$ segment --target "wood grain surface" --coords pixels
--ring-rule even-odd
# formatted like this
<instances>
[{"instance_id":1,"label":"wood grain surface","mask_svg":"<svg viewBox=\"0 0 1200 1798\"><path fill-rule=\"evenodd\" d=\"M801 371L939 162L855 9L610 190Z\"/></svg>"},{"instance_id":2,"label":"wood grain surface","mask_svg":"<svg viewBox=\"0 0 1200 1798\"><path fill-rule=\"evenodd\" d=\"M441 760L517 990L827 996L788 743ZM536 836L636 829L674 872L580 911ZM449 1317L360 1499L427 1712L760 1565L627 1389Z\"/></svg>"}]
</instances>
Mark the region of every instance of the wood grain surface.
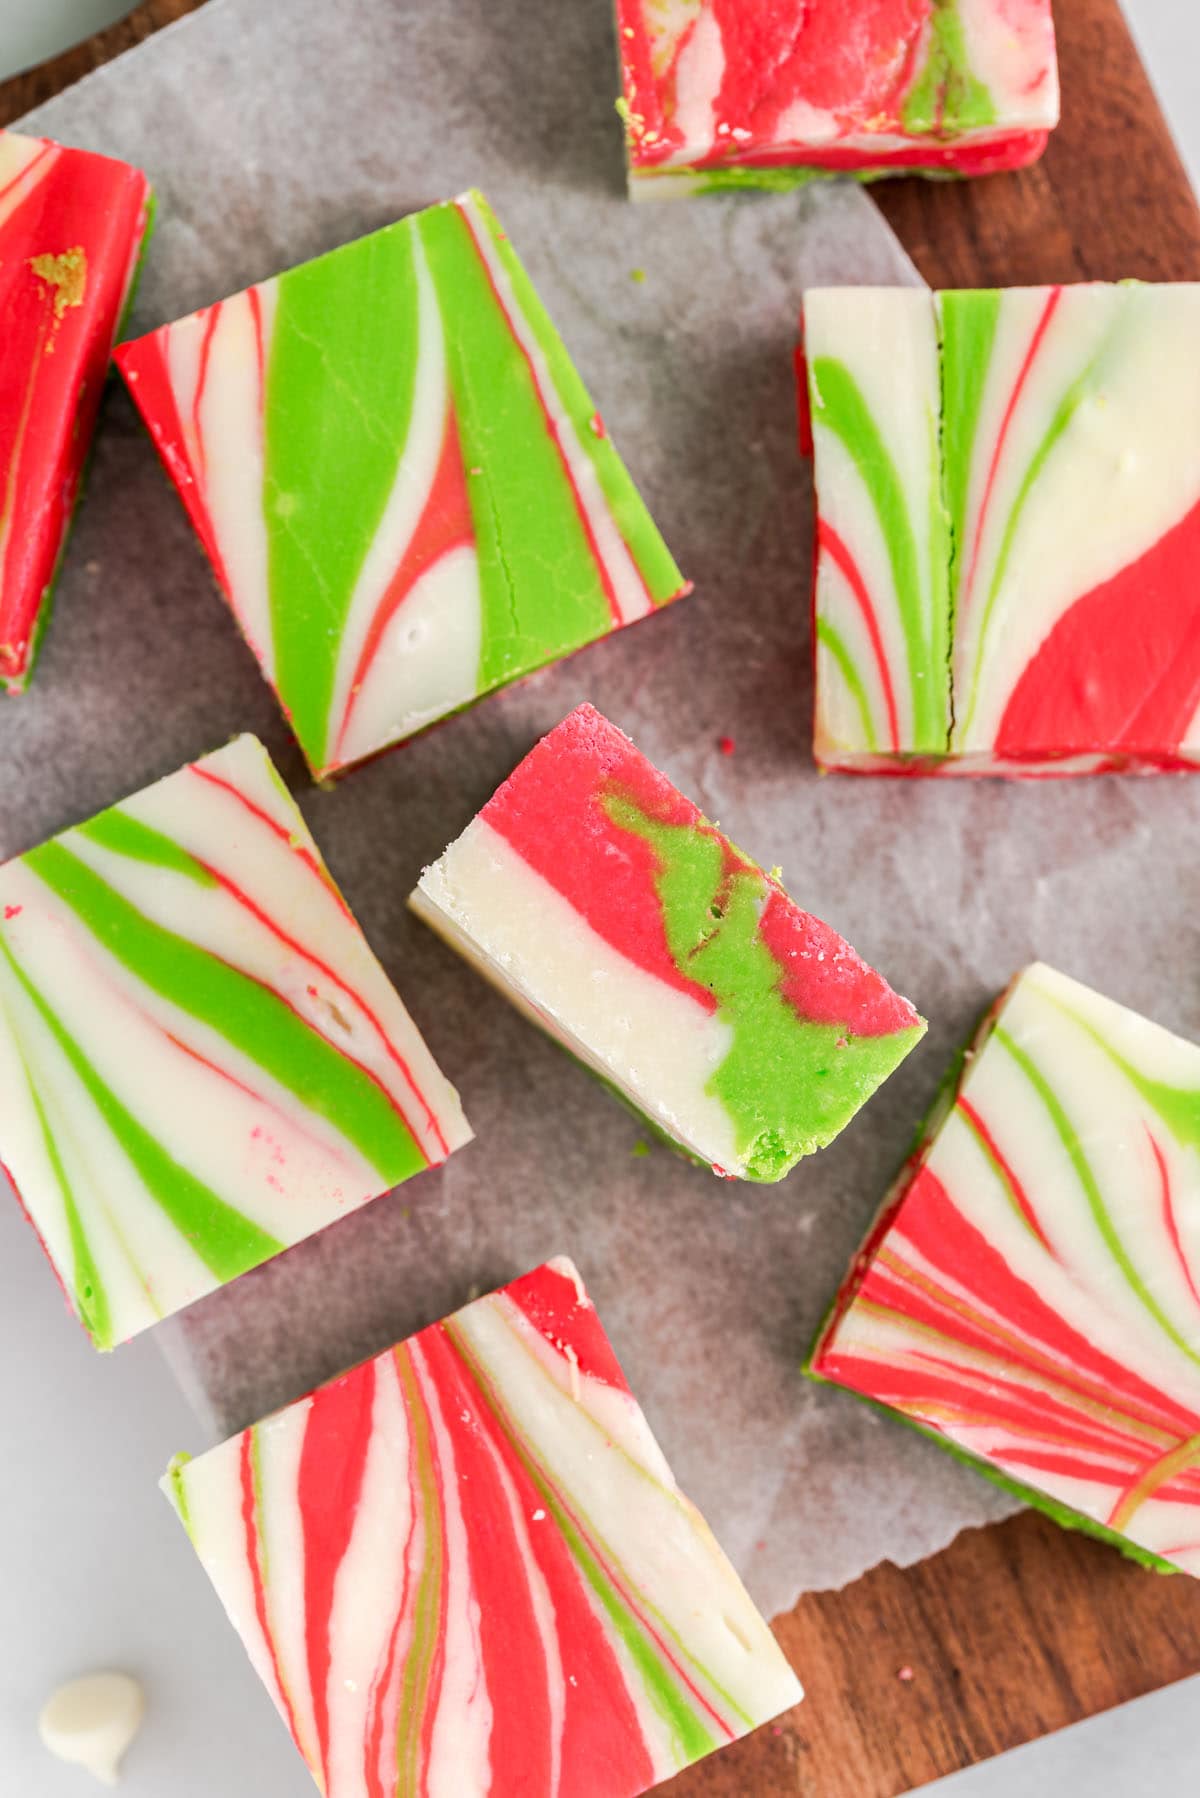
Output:
<instances>
[{"instance_id":1,"label":"wood grain surface","mask_svg":"<svg viewBox=\"0 0 1200 1798\"><path fill-rule=\"evenodd\" d=\"M883 213L933 287L1031 284L1092 279L1200 280L1200 208L1116 0L1054 0L1063 91L1063 117L1042 161L1027 171L969 183L903 181L879 184L873 191Z\"/></svg>"},{"instance_id":2,"label":"wood grain surface","mask_svg":"<svg viewBox=\"0 0 1200 1798\"><path fill-rule=\"evenodd\" d=\"M949 1549L914 1568L879 1567L839 1593L809 1594L774 1627L810 1695L798 1710L662 1788L672 1798L888 1798L1190 1674L1200 1673L1200 1582L1145 1573L1098 1544L1062 1531L1037 1514L1025 1514L988 1529L965 1532ZM1064 99L1063 123L1036 169L968 184L907 181L879 184L874 196L926 279L935 286L1030 283L1095 278L1200 279L1200 210L1115 0L1056 0ZM0 123L9 122L116 54L201 4L203 0L145 0L127 20L31 73L0 83Z\"/></svg>"}]
</instances>

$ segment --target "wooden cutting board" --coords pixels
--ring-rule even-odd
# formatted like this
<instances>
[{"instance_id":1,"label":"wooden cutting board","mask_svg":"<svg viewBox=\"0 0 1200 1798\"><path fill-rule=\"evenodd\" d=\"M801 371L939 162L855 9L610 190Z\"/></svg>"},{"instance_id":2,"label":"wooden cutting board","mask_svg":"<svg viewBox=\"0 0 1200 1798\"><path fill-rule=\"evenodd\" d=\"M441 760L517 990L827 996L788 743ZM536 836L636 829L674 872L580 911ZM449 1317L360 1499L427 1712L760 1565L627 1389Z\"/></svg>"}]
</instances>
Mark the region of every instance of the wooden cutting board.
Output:
<instances>
[{"instance_id":1,"label":"wooden cutting board","mask_svg":"<svg viewBox=\"0 0 1200 1798\"><path fill-rule=\"evenodd\" d=\"M1029 1512L987 1529L966 1532L945 1552L905 1571L884 1564L841 1592L809 1595L774 1626L810 1695L797 1711L662 1788L674 1798L888 1798L1190 1674L1200 1673L1200 1581L1159 1578ZM1025 173L966 184L893 182L873 190L883 211L929 284L939 287L1123 278L1200 280L1200 210L1115 0L1056 0L1065 118L1043 162ZM146 0L130 18L42 68L0 84L0 124L13 120L114 55L199 5L203 0Z\"/></svg>"}]
</instances>

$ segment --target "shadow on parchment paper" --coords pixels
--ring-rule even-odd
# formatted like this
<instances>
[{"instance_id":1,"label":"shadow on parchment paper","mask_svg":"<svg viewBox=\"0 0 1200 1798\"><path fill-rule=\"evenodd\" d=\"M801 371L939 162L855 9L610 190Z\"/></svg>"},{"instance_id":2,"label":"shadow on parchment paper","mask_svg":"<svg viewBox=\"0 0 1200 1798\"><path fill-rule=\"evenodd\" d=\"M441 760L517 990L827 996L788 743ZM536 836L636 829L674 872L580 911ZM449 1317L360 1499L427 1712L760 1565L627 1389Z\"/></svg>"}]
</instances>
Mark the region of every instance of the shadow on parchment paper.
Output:
<instances>
[{"instance_id":1,"label":"shadow on parchment paper","mask_svg":"<svg viewBox=\"0 0 1200 1798\"><path fill-rule=\"evenodd\" d=\"M515 19L510 8L497 7L492 0L468 0L462 5L463 33L458 40L470 65L464 91L476 90L482 111L503 122L503 160L545 181L580 190L625 193L624 133L616 108L620 82L616 37L615 0L577 0L566 6L559 0L526 0Z\"/></svg>"},{"instance_id":2,"label":"shadow on parchment paper","mask_svg":"<svg viewBox=\"0 0 1200 1798\"><path fill-rule=\"evenodd\" d=\"M730 772L771 768L772 778L810 776L812 681L809 619L811 479L795 448L795 401L786 372L786 345L766 339L731 343L702 384L662 399L675 418L670 438L673 478L689 497L688 517L674 534L683 571L695 584L694 592L663 618L606 646L628 662L634 680L615 702L614 719L636 733L634 722L660 696L664 703L664 745L670 742L665 719L678 720L680 693L693 695L695 724L715 742L726 736L735 744ZM723 812L719 785L710 785L701 767L688 793L710 816ZM745 845L770 865L776 852L768 841ZM718 819L737 838L738 818L733 812Z\"/></svg>"}]
</instances>

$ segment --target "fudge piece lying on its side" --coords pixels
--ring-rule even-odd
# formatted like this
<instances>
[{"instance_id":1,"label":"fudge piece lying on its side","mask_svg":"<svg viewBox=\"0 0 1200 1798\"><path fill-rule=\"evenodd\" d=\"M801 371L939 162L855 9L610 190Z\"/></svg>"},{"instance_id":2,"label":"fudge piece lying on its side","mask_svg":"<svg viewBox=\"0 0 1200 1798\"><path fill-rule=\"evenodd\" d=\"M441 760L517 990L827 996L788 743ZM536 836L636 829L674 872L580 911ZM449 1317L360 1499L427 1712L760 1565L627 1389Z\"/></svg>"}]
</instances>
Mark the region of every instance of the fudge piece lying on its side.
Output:
<instances>
[{"instance_id":1,"label":"fudge piece lying on its side","mask_svg":"<svg viewBox=\"0 0 1200 1798\"><path fill-rule=\"evenodd\" d=\"M535 747L462 834L424 874L410 902L414 909L509 997L679 1147L726 1175L767 1182L781 1179L798 1159L831 1141L920 1039L925 1027L919 1016L834 930L800 909L779 884L733 845L606 718L583 704Z\"/></svg>"}]
</instances>

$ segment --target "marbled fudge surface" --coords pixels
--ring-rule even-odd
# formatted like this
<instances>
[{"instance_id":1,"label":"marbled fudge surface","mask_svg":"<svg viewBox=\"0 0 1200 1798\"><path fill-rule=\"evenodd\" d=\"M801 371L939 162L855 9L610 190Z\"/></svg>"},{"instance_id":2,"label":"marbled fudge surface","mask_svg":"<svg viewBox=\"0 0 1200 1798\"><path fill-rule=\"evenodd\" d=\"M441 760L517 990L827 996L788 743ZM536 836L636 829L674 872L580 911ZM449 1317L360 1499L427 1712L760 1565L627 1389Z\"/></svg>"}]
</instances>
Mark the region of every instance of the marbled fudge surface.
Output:
<instances>
[{"instance_id":1,"label":"marbled fudge surface","mask_svg":"<svg viewBox=\"0 0 1200 1798\"><path fill-rule=\"evenodd\" d=\"M1189 768L1200 757L1200 284L1127 284L940 293L906 289L814 290L805 298L804 325L818 504L815 753L822 767L867 773L1048 775Z\"/></svg>"},{"instance_id":2,"label":"marbled fudge surface","mask_svg":"<svg viewBox=\"0 0 1200 1798\"><path fill-rule=\"evenodd\" d=\"M117 359L243 630L316 776L335 774L529 672L656 610L687 589L503 228L481 194L432 207L122 347Z\"/></svg>"},{"instance_id":3,"label":"marbled fudge surface","mask_svg":"<svg viewBox=\"0 0 1200 1798\"><path fill-rule=\"evenodd\" d=\"M1032 1489L1029 1496L1121 1537L1136 1550L1200 1574L1200 1048L1046 966L1034 964L1017 979L994 1011L865 1244L813 1355L812 1371L893 1408L1001 1476Z\"/></svg>"},{"instance_id":4,"label":"marbled fudge surface","mask_svg":"<svg viewBox=\"0 0 1200 1798\"><path fill-rule=\"evenodd\" d=\"M0 868L0 1157L74 1308L100 1348L111 1347L434 1163L471 1138L455 1092L441 1074L332 880L302 818L258 740L245 736Z\"/></svg>"},{"instance_id":5,"label":"marbled fudge surface","mask_svg":"<svg viewBox=\"0 0 1200 1798\"><path fill-rule=\"evenodd\" d=\"M1022 166L1040 155L1059 114L1058 74L1050 0L617 0L617 25L632 196L638 198L744 187L790 186L820 174L850 173L866 179L893 171L980 174Z\"/></svg>"},{"instance_id":6,"label":"marbled fudge surface","mask_svg":"<svg viewBox=\"0 0 1200 1798\"><path fill-rule=\"evenodd\" d=\"M164 1484L263 1681L327 1798L632 1798L799 1700L799 1683L698 1512L678 1489L571 1262L561 1258L477 1301L203 1456L177 1462Z\"/></svg>"}]
</instances>

